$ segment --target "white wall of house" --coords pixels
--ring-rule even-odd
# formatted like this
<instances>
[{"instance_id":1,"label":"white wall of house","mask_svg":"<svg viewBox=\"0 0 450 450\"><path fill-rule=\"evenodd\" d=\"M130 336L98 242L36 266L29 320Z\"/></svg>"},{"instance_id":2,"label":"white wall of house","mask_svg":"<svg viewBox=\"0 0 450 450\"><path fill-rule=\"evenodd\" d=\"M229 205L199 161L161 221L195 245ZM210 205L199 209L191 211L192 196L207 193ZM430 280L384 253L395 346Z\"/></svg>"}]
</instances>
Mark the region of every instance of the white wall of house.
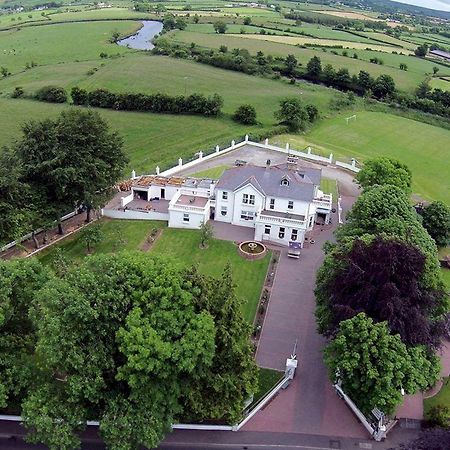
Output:
<instances>
[{"instance_id":1,"label":"white wall of house","mask_svg":"<svg viewBox=\"0 0 450 450\"><path fill-rule=\"evenodd\" d=\"M281 223L279 224L266 224L258 222L255 228L255 240L260 241L269 241L277 243L285 246L289 245L289 242L292 241L299 242L303 244L306 230L296 226L286 225Z\"/></svg>"},{"instance_id":2,"label":"white wall of house","mask_svg":"<svg viewBox=\"0 0 450 450\"><path fill-rule=\"evenodd\" d=\"M163 198L170 201L180 188L181 187L167 185L167 186L152 185L150 188L150 197L148 198L154 198L156 197ZM164 196L160 194L162 194L162 190L164 190Z\"/></svg>"},{"instance_id":3,"label":"white wall of house","mask_svg":"<svg viewBox=\"0 0 450 450\"><path fill-rule=\"evenodd\" d=\"M265 203L264 209L271 210L279 212L295 214L300 215L307 217L308 213L309 202L298 200L291 200L287 198L271 197L267 197ZM274 200L274 206L275 207L271 208L271 201ZM290 209L290 201L292 206ZM312 208L309 209L312 211Z\"/></svg>"},{"instance_id":4,"label":"white wall of house","mask_svg":"<svg viewBox=\"0 0 450 450\"><path fill-rule=\"evenodd\" d=\"M154 211L137 211L129 209L124 210L106 209L102 209L102 216L118 219L143 220L154 220L169 221L169 213L162 213Z\"/></svg>"},{"instance_id":5,"label":"white wall of house","mask_svg":"<svg viewBox=\"0 0 450 450\"><path fill-rule=\"evenodd\" d=\"M263 208L265 197L256 189L251 185L247 185L234 192L234 207L232 219L232 223L235 225L251 227L255 227L255 218L257 213Z\"/></svg>"},{"instance_id":6,"label":"white wall of house","mask_svg":"<svg viewBox=\"0 0 450 450\"><path fill-rule=\"evenodd\" d=\"M222 222L230 223L232 222L234 207L234 196L232 191L229 191L220 189L216 189L215 192L216 199L215 200L215 215L214 220Z\"/></svg>"},{"instance_id":7,"label":"white wall of house","mask_svg":"<svg viewBox=\"0 0 450 450\"><path fill-rule=\"evenodd\" d=\"M175 228L196 229L200 228L201 224L209 220L209 208L205 208L204 213L190 210L181 210L171 209L169 212L169 221L168 226Z\"/></svg>"}]
</instances>

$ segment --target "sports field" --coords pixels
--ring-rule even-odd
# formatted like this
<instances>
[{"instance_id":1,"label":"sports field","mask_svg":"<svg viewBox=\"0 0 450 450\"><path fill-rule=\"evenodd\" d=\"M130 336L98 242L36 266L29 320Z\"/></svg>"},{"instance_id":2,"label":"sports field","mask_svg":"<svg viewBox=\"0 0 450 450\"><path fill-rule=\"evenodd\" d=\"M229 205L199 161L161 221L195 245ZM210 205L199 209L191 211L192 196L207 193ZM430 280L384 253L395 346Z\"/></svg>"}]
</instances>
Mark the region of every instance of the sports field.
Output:
<instances>
[{"instance_id":1,"label":"sports field","mask_svg":"<svg viewBox=\"0 0 450 450\"><path fill-rule=\"evenodd\" d=\"M292 148L303 148L309 144L313 147L317 146L323 151L328 153L332 152L335 158L346 160L352 157L361 162L369 158L379 156L390 156L398 159L408 165L413 174L413 192L427 199L438 199L450 204L450 167L447 163L450 159L450 131L445 129L386 113L361 111L357 113L357 121L350 121L347 126L345 119L349 114L341 114L334 118L325 120L319 123L305 137L298 137L289 135L279 136L271 139L281 144L289 140Z\"/></svg>"}]
</instances>

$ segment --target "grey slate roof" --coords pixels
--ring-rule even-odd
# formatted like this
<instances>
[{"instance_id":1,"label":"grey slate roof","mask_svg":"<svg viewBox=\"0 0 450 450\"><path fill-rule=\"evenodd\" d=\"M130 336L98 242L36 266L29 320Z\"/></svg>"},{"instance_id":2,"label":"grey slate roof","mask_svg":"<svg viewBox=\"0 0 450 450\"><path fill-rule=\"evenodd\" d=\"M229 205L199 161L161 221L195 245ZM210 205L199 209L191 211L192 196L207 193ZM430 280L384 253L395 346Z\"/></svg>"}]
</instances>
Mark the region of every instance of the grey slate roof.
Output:
<instances>
[{"instance_id":1,"label":"grey slate roof","mask_svg":"<svg viewBox=\"0 0 450 450\"><path fill-rule=\"evenodd\" d=\"M295 200L311 201L314 197L314 187L320 185L321 173L321 169L299 167L295 170L289 169L287 163L275 166L263 167L251 165L236 167L226 170L217 183L216 188L224 190L234 191L248 184L250 184L263 194L270 197L285 198ZM284 177L288 177L289 181L289 186L284 186L280 184Z\"/></svg>"}]
</instances>

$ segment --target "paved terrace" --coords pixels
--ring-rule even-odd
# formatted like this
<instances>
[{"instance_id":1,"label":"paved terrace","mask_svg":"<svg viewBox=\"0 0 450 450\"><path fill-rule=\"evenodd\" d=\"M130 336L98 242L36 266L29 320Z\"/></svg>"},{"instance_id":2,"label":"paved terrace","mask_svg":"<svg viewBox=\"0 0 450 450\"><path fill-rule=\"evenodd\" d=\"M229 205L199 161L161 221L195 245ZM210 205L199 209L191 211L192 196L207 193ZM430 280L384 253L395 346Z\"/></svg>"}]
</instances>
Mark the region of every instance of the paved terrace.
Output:
<instances>
[{"instance_id":1,"label":"paved terrace","mask_svg":"<svg viewBox=\"0 0 450 450\"><path fill-rule=\"evenodd\" d=\"M168 213L168 209L169 201L164 199L148 201L142 199L136 198L126 205L125 208L121 206L121 199L129 195L130 195L131 191L124 192L118 192L103 209L121 210L125 209L139 211L153 211L161 213Z\"/></svg>"}]
</instances>

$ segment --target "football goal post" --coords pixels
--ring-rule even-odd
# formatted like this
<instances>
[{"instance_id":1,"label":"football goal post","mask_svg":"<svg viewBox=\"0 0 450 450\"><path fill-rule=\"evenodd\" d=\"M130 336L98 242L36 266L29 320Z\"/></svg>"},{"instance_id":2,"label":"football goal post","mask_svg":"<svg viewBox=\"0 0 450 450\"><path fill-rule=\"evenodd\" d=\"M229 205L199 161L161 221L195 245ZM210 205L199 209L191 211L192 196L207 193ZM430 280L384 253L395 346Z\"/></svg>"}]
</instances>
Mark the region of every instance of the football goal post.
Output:
<instances>
[{"instance_id":1,"label":"football goal post","mask_svg":"<svg viewBox=\"0 0 450 450\"><path fill-rule=\"evenodd\" d=\"M355 115L357 114L353 115L349 117L346 118L345 121L346 119L346 124L348 125L350 121L356 121L357 116Z\"/></svg>"}]
</instances>

